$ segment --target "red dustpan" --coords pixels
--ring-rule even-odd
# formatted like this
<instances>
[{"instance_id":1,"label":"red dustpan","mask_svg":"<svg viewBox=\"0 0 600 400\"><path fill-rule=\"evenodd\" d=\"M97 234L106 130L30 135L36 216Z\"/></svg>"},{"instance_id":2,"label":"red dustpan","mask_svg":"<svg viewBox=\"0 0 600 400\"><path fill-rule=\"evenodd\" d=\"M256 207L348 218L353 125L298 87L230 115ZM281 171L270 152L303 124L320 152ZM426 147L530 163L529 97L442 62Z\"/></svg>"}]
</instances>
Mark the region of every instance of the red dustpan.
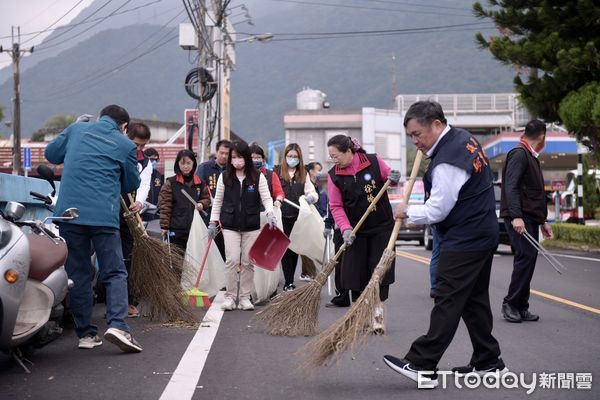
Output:
<instances>
[{"instance_id":1,"label":"red dustpan","mask_svg":"<svg viewBox=\"0 0 600 400\"><path fill-rule=\"evenodd\" d=\"M259 235L249 251L249 259L251 263L265 269L272 271L274 270L286 251L290 243L289 239L279 228L270 229L268 225L264 225Z\"/></svg>"}]
</instances>

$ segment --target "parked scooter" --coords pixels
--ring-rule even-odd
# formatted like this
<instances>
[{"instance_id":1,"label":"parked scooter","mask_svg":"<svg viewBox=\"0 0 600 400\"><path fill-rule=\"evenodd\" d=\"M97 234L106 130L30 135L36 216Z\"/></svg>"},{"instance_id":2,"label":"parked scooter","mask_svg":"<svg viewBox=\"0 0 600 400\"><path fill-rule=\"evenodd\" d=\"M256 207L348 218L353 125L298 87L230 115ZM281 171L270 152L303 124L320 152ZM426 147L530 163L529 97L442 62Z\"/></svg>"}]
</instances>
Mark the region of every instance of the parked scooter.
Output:
<instances>
[{"instance_id":1,"label":"parked scooter","mask_svg":"<svg viewBox=\"0 0 600 400\"><path fill-rule=\"evenodd\" d=\"M46 226L47 221L72 220L78 217L79 211L74 208L67 209L61 217L48 217L43 220L21 220L26 208L18 202L8 202L4 211L0 213L0 350L11 355L26 372L30 372L23 362L30 362L24 356L32 351L49 343L62 333L61 321L64 311L62 303L73 284L68 278L64 266L67 254L67 247L63 239ZM37 198L48 197L31 192L31 195ZM26 234L24 230L31 230Z\"/></svg>"}]
</instances>

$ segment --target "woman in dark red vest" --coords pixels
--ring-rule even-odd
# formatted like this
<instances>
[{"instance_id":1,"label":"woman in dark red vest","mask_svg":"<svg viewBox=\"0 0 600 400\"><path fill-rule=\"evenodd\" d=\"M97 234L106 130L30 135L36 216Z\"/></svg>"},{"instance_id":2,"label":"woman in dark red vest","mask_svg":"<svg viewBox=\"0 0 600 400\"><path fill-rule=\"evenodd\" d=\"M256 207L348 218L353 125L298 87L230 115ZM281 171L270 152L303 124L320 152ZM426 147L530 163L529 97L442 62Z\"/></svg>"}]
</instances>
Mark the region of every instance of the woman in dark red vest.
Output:
<instances>
[{"instance_id":1,"label":"woman in dark red vest","mask_svg":"<svg viewBox=\"0 0 600 400\"><path fill-rule=\"evenodd\" d=\"M356 141L345 135L336 135L328 141L328 152L335 165L329 170L328 190L331 212L348 248L341 262L341 284L343 288L351 290L353 299L357 299L368 283L374 270L378 263L388 242L393 229L394 221L387 193L382 196L373 212L369 215L355 237L350 233L390 175L395 175L393 180L398 181L399 175L397 171L391 171L389 166L375 154L367 154ZM394 264L381 282L380 294L381 303L388 298L389 285L394 282ZM383 304L379 303L373 318L373 333L383 334L385 330L383 318Z\"/></svg>"}]
</instances>

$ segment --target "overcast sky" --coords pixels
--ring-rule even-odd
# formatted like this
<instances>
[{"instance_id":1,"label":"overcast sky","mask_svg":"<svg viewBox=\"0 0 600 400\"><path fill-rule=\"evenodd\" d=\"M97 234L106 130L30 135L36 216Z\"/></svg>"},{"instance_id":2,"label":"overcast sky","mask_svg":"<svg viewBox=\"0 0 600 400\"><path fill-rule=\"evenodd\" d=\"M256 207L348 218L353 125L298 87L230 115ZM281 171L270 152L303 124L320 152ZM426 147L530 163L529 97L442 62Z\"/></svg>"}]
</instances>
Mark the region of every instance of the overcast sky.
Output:
<instances>
[{"instance_id":1,"label":"overcast sky","mask_svg":"<svg viewBox=\"0 0 600 400\"><path fill-rule=\"evenodd\" d=\"M68 23L79 14L78 13L94 1L92 0L82 0L80 4L73 8L80 0L0 0L0 43L5 49L11 47L11 26L21 26L21 40L26 48L39 43L51 32L44 33L27 42L25 41L34 36L26 34L43 30L47 28L65 14L72 8L74 9L66 15L59 22L51 27L54 28ZM8 54L4 53L0 55L0 68L10 64L10 59Z\"/></svg>"}]
</instances>

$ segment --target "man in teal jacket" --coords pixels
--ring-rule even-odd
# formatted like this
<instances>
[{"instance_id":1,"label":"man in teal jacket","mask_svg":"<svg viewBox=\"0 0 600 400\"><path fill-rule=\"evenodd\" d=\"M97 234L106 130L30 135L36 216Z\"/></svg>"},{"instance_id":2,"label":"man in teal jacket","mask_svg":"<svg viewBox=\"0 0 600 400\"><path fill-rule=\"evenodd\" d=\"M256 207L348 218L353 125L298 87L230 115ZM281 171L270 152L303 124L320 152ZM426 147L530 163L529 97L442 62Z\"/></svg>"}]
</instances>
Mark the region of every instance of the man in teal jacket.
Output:
<instances>
[{"instance_id":1,"label":"man in teal jacket","mask_svg":"<svg viewBox=\"0 0 600 400\"><path fill-rule=\"evenodd\" d=\"M102 339L97 335L98 329L92 322L93 297L90 271L92 267L90 262L91 246L92 242L99 262L99 276L106 289L106 317L108 328L103 337L126 352L139 352L143 349L133 338L125 321L128 307L127 274L123 259L119 230L120 194L136 190L141 182L137 166L136 145L123 134L129 122L129 116L126 110L114 104L103 109L97 122L77 122L69 126L53 141L46 147L45 156L50 163L64 164L59 196L55 211L55 215L61 215L67 208L76 207L81 211L78 219L60 224L60 234L66 240L69 251L65 266L68 275L75 285L68 293L79 339L79 349L89 349L102 345Z\"/></svg>"}]
</instances>

